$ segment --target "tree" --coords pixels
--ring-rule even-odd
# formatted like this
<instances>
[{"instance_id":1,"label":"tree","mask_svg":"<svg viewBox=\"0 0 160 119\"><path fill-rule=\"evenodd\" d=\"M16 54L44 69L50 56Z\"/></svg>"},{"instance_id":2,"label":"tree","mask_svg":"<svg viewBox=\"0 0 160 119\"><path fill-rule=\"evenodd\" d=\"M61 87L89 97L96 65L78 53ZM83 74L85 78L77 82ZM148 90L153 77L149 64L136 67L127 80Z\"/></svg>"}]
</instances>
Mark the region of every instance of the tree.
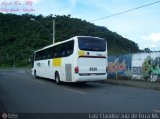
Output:
<instances>
[{"instance_id":1,"label":"tree","mask_svg":"<svg viewBox=\"0 0 160 119\"><path fill-rule=\"evenodd\" d=\"M65 40L71 38L71 37L80 35L93 36L100 37L106 39L108 46L109 54L117 54L121 53L121 49L123 49L125 53L129 53L128 52L129 47L131 52L138 52L139 48L136 43L128 39L124 38L120 35L115 32L110 31L107 27L99 26L97 26L93 24L83 20L76 18L71 18L71 15L62 15L64 16L57 15L53 16L51 13L50 15L45 17L41 15L36 16L34 15L26 14L22 15L8 14L4 14L0 13L0 63L5 64L13 65L13 60L15 56L14 50L18 52L18 56L16 58L16 65L20 65L27 64L26 60L30 57L31 53L26 51L28 51L28 49L35 49L35 50L46 46L52 44L52 37L43 29L39 26L41 25L36 22L32 21L30 21L30 18L34 18L40 22L52 33L53 27L53 20L54 18L56 22L55 29L56 29L55 38L56 42Z\"/></svg>"},{"instance_id":2,"label":"tree","mask_svg":"<svg viewBox=\"0 0 160 119\"><path fill-rule=\"evenodd\" d=\"M143 51L148 53L152 51L148 48L144 48L144 50Z\"/></svg>"}]
</instances>

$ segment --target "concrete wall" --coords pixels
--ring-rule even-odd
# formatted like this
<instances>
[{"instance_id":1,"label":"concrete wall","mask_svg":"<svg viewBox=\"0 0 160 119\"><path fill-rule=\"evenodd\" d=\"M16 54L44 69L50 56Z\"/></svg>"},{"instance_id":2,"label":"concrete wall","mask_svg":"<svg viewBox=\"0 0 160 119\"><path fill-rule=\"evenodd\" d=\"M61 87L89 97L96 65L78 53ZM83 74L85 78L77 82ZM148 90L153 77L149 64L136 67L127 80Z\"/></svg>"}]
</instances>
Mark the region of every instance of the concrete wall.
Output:
<instances>
[{"instance_id":1,"label":"concrete wall","mask_svg":"<svg viewBox=\"0 0 160 119\"><path fill-rule=\"evenodd\" d=\"M160 75L160 52L154 52L150 53L143 53L133 54L132 57L132 79L146 80L155 81L159 79Z\"/></svg>"},{"instance_id":2,"label":"concrete wall","mask_svg":"<svg viewBox=\"0 0 160 119\"><path fill-rule=\"evenodd\" d=\"M119 56L109 56L108 61L109 62L108 65L108 69L109 75L108 73L108 78L126 78L131 77L131 55L123 55Z\"/></svg>"},{"instance_id":3,"label":"concrete wall","mask_svg":"<svg viewBox=\"0 0 160 119\"><path fill-rule=\"evenodd\" d=\"M126 78L126 77L130 79L146 80L155 81L159 79L160 79L160 52L154 52L150 53L139 53L127 55L115 56L109 56L108 61L108 78L118 78L116 79L122 78Z\"/></svg>"}]
</instances>

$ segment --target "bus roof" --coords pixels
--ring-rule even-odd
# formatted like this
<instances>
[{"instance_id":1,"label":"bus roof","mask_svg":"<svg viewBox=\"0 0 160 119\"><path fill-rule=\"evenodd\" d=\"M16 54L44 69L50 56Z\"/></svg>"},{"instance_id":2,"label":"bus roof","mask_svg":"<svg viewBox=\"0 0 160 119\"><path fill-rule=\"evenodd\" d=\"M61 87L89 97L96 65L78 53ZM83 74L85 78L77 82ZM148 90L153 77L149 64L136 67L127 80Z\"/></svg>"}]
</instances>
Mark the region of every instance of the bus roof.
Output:
<instances>
[{"instance_id":1,"label":"bus roof","mask_svg":"<svg viewBox=\"0 0 160 119\"><path fill-rule=\"evenodd\" d=\"M58 42L44 47L40 49L35 51L36 52L49 48L53 46L60 45L58 44L64 43L68 41L70 41L76 38L81 37L90 37L99 39L103 39L104 38L90 36L75 36L71 38L70 39Z\"/></svg>"}]
</instances>

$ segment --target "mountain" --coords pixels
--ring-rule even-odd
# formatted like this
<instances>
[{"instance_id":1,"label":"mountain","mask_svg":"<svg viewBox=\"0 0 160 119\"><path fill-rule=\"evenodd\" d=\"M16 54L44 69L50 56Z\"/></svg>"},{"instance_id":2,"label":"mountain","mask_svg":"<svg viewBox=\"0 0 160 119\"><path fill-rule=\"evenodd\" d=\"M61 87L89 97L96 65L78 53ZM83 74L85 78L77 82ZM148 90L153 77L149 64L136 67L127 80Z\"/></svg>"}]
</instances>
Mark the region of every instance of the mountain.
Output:
<instances>
[{"instance_id":1,"label":"mountain","mask_svg":"<svg viewBox=\"0 0 160 119\"><path fill-rule=\"evenodd\" d=\"M34 49L35 50L51 44L52 44L52 35L47 32L43 27L42 29L42 24L51 34L53 31L53 20L54 18L56 22L55 27L56 32L55 33L55 38L56 42L62 41L70 38L74 36L78 36L83 35L101 37L106 39L108 44L108 53L111 54L117 54L134 53L139 51L139 49L138 45L134 42L126 38L124 38L120 35L107 29L106 27L101 26L97 26L93 24L83 20L75 18L71 18L71 16L70 15L66 16L62 16L56 15L55 16L51 15L45 17L41 15L36 16L34 15L26 14L20 15L10 14L6 14L0 13L0 66L11 66L15 63L18 66L24 66L29 64L28 59L32 57L32 53ZM31 18L36 19L36 21L31 20Z\"/></svg>"}]
</instances>

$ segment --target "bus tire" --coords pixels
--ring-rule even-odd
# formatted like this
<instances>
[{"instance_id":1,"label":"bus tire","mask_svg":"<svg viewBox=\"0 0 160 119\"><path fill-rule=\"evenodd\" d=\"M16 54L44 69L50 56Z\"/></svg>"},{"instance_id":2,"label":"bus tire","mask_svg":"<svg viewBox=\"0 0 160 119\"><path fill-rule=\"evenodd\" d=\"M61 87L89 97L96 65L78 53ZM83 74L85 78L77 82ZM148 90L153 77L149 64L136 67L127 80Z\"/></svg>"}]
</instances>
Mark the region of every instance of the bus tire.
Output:
<instances>
[{"instance_id":1,"label":"bus tire","mask_svg":"<svg viewBox=\"0 0 160 119\"><path fill-rule=\"evenodd\" d=\"M38 77L35 69L34 74L34 78L37 79Z\"/></svg>"},{"instance_id":2,"label":"bus tire","mask_svg":"<svg viewBox=\"0 0 160 119\"><path fill-rule=\"evenodd\" d=\"M58 72L55 73L55 78L56 84L60 85L61 84L60 77Z\"/></svg>"}]
</instances>

